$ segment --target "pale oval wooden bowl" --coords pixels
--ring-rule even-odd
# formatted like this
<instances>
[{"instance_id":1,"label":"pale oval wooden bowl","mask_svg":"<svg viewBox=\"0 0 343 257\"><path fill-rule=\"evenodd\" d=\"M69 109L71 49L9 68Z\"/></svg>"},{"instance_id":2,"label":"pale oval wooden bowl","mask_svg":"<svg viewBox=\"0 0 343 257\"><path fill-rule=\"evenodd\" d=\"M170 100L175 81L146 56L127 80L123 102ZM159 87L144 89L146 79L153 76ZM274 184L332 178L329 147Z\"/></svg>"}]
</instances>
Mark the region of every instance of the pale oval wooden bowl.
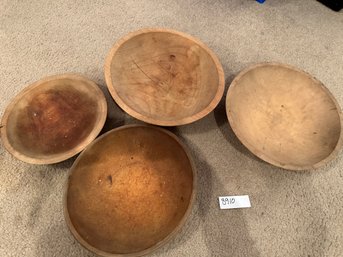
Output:
<instances>
[{"instance_id":1,"label":"pale oval wooden bowl","mask_svg":"<svg viewBox=\"0 0 343 257\"><path fill-rule=\"evenodd\" d=\"M152 252L170 240L181 228L190 214L196 191L196 175L193 162L184 146L174 134L161 128L142 125L127 125L112 130L98 138L83 151L73 165L70 171L65 188L64 201L64 211L66 222L72 234L87 249L101 256L109 257L118 256L141 256Z\"/></svg>"},{"instance_id":2,"label":"pale oval wooden bowl","mask_svg":"<svg viewBox=\"0 0 343 257\"><path fill-rule=\"evenodd\" d=\"M320 81L303 71L285 64L273 63L261 63L248 68L243 71L234 79L229 88L226 100L226 109L229 122L234 132L243 144L254 154L267 162L285 169L296 170L308 170L320 167L335 157L338 153L342 146L342 114L338 103L329 91Z\"/></svg>"},{"instance_id":3,"label":"pale oval wooden bowl","mask_svg":"<svg viewBox=\"0 0 343 257\"><path fill-rule=\"evenodd\" d=\"M104 95L98 86L90 80L78 74L64 74L44 78L30 85L20 92L10 103L5 111L2 120L1 136L4 146L13 156L22 161L33 164L50 164L60 162L69 158L75 155L84 149L89 143L93 141L100 132L106 119L107 113L107 103Z\"/></svg>"},{"instance_id":4,"label":"pale oval wooden bowl","mask_svg":"<svg viewBox=\"0 0 343 257\"><path fill-rule=\"evenodd\" d=\"M118 41L110 51L105 63L105 77L108 88L114 100L125 112L138 119L148 123L164 126L176 126L191 123L202 118L212 111L218 104L223 94L225 81L222 67L217 57L207 46L198 40L186 34L177 31L164 29L143 29L127 35Z\"/></svg>"}]
</instances>

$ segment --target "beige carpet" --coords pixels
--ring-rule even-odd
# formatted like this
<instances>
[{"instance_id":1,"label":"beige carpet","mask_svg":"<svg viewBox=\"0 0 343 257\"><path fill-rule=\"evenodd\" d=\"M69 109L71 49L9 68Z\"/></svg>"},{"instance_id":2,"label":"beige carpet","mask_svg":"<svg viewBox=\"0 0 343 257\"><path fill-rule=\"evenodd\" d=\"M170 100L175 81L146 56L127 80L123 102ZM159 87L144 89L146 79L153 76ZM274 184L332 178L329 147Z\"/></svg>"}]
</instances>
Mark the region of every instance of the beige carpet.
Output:
<instances>
[{"instance_id":1,"label":"beige carpet","mask_svg":"<svg viewBox=\"0 0 343 257\"><path fill-rule=\"evenodd\" d=\"M110 109L106 129L137 121L124 114L113 102L106 89L103 72L104 59L113 43L128 32L144 27L166 27L176 29L196 36L214 50L223 64L227 87L238 72L249 65L260 61L277 61L294 65L311 73L327 86L343 107L343 12L335 13L313 0L296 1L268 0L262 6L252 0L173 0L115 1L57 0L53 1L39 0L32 1L0 0L0 84L1 90L0 115L15 95L28 84L48 75L70 72L80 72L99 84L106 94ZM171 242L151 256L236 256L259 257L265 256L338 257L343 255L343 154L324 168L311 172L292 172L279 169L258 160L238 141L229 128L222 102L215 111L198 122L173 129L188 145L195 159L199 175L199 192L192 216L182 232ZM56 165L34 166L23 163L11 157L0 143L0 256L94 256L79 245L72 237L65 225L62 212L62 194L67 172L74 159ZM223 195L249 194L253 208L233 210L219 210L217 197Z\"/></svg>"}]
</instances>

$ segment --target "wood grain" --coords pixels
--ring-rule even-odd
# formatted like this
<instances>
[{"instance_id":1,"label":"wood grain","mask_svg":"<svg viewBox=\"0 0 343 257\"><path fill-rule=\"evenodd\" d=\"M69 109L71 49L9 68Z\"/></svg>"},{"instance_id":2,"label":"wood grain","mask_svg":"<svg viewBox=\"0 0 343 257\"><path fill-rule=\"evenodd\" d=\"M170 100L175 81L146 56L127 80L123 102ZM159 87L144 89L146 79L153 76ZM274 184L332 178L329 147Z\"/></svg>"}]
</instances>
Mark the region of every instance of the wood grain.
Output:
<instances>
[{"instance_id":1,"label":"wood grain","mask_svg":"<svg viewBox=\"0 0 343 257\"><path fill-rule=\"evenodd\" d=\"M184 223L189 214L195 196L195 175L194 166L182 143L171 133L160 128L138 125L128 125L113 130L105 134L93 142L78 158L71 169L66 187L64 207L67 224L78 241L85 247L101 256L140 256L151 252L172 238Z\"/></svg>"},{"instance_id":2,"label":"wood grain","mask_svg":"<svg viewBox=\"0 0 343 257\"><path fill-rule=\"evenodd\" d=\"M274 63L262 63L251 67L241 72L233 81L228 92L226 102L228 119L233 130L242 143L253 153L262 159L272 164L286 169L297 170L313 169L323 165L336 156L342 145L342 115L341 110L337 102L325 86L318 80L306 73L296 68L287 65Z\"/></svg>"},{"instance_id":3,"label":"wood grain","mask_svg":"<svg viewBox=\"0 0 343 257\"><path fill-rule=\"evenodd\" d=\"M224 88L224 75L220 62L211 50L198 40L181 32L163 29L144 29L129 34L117 42L110 51L105 64L105 77L108 88L113 98L124 111L136 118L152 124L167 126L181 125L193 122L203 117L213 110L219 102L223 94Z\"/></svg>"},{"instance_id":4,"label":"wood grain","mask_svg":"<svg viewBox=\"0 0 343 257\"><path fill-rule=\"evenodd\" d=\"M3 117L2 122L4 126L1 130L2 139L7 150L17 158L28 163L39 164L45 164L58 162L69 158L79 152L97 136L103 126L107 113L107 107L105 98L102 92L95 83L79 75L73 74L66 74L62 75L54 76L44 78L29 86L16 96L7 108Z\"/></svg>"}]
</instances>

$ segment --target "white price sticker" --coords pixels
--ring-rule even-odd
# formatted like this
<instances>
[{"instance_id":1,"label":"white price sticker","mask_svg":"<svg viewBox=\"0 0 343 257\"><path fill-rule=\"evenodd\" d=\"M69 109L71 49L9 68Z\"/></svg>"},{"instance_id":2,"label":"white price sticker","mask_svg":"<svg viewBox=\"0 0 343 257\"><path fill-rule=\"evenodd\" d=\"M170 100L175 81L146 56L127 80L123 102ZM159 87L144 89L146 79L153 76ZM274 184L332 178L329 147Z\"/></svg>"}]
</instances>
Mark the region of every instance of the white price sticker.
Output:
<instances>
[{"instance_id":1,"label":"white price sticker","mask_svg":"<svg viewBox=\"0 0 343 257\"><path fill-rule=\"evenodd\" d=\"M227 209L246 208L250 208L251 206L250 200L248 195L243 195L241 196L227 196L219 197L219 201L220 209Z\"/></svg>"}]
</instances>

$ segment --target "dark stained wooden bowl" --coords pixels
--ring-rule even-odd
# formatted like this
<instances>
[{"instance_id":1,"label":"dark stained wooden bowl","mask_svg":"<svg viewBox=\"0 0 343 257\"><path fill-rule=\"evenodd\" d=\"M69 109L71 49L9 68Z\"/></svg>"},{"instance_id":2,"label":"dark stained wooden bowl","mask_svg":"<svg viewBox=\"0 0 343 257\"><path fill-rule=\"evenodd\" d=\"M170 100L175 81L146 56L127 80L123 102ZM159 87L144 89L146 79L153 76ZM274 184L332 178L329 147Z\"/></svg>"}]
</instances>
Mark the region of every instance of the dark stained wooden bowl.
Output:
<instances>
[{"instance_id":1,"label":"dark stained wooden bowl","mask_svg":"<svg viewBox=\"0 0 343 257\"><path fill-rule=\"evenodd\" d=\"M90 142L94 140L101 130L104 124L107 113L107 107L106 100L102 92L95 83L77 74L66 74L47 77L40 80L27 87L16 96L11 102L6 109L2 119L1 138L6 149L15 157L25 162L35 164L47 164L56 163L68 159L83 150Z\"/></svg>"},{"instance_id":2,"label":"dark stained wooden bowl","mask_svg":"<svg viewBox=\"0 0 343 257\"><path fill-rule=\"evenodd\" d=\"M113 47L108 55L105 65L105 77L108 88L115 101L125 112L138 119L152 124L166 126L176 126L190 123L202 118L213 110L219 102L223 94L224 88L224 76L222 67L217 57L208 47L197 39L180 32L164 29L143 29L129 34L118 41Z\"/></svg>"},{"instance_id":3,"label":"dark stained wooden bowl","mask_svg":"<svg viewBox=\"0 0 343 257\"><path fill-rule=\"evenodd\" d=\"M189 215L195 194L195 184L196 180L194 166L190 157L177 137L172 133L160 128L141 125L128 125L110 131L98 138L83 151L75 162L69 174L64 199L64 210L66 222L75 238L87 249L101 256L140 256L151 252L171 239L179 230Z\"/></svg>"},{"instance_id":4,"label":"dark stained wooden bowl","mask_svg":"<svg viewBox=\"0 0 343 257\"><path fill-rule=\"evenodd\" d=\"M319 81L310 75L296 68L287 65L275 63L261 63L253 66L241 72L232 82L227 95L226 104L227 115L232 129L243 144L254 154L269 163L289 170L306 170L316 168L325 164L336 156L342 146L342 114L339 105L327 88Z\"/></svg>"}]
</instances>

